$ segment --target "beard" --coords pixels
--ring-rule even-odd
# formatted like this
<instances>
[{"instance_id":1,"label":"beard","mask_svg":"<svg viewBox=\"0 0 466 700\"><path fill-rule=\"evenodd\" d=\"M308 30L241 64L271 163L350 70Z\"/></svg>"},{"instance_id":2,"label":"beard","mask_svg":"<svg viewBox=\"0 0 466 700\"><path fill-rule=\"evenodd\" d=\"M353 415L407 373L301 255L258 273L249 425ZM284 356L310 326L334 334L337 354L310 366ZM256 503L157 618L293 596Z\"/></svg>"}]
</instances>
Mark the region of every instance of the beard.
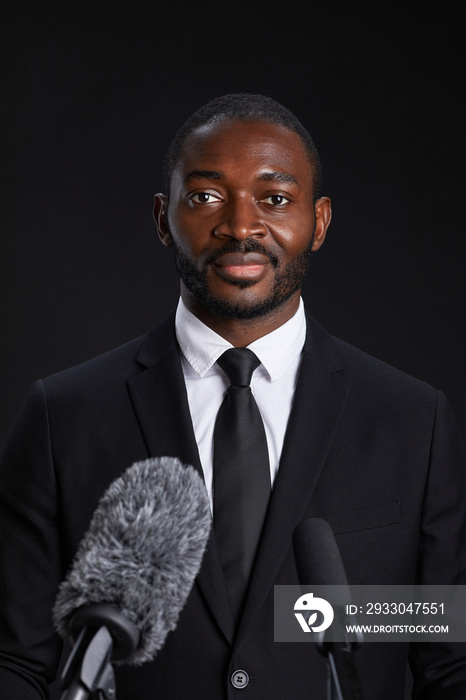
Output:
<instances>
[{"instance_id":1,"label":"beard","mask_svg":"<svg viewBox=\"0 0 466 700\"><path fill-rule=\"evenodd\" d=\"M193 262L179 247L175 242L172 236L176 267L186 287L193 299L201 305L211 313L221 318L247 320L267 315L282 305L296 292L300 290L310 262L313 237L307 247L294 258L284 265L280 265L278 258L255 239L247 239L244 243L233 241L215 252L207 258L201 269L197 268ZM232 302L215 296L210 291L207 280L208 268L219 257L227 253L247 253L250 252L260 253L268 257L272 266L277 270L272 287L268 295L261 300L253 301ZM243 290L257 283L252 280L229 280L229 283Z\"/></svg>"}]
</instances>

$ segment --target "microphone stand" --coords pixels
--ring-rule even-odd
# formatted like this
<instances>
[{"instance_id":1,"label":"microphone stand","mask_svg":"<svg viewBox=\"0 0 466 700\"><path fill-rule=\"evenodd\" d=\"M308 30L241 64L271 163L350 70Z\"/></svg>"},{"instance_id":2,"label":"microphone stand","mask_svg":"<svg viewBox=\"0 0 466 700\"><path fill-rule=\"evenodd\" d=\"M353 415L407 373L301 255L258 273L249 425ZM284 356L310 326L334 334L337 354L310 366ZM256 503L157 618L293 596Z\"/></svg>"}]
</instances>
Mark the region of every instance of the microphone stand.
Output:
<instances>
[{"instance_id":1,"label":"microphone stand","mask_svg":"<svg viewBox=\"0 0 466 700\"><path fill-rule=\"evenodd\" d=\"M64 690L60 700L115 700L116 696L115 676L111 661L125 659L137 648L140 634L134 624L113 606L105 604L92 604L78 609L72 617L69 627L72 638L77 638L61 676L61 686Z\"/></svg>"},{"instance_id":2,"label":"microphone stand","mask_svg":"<svg viewBox=\"0 0 466 700\"><path fill-rule=\"evenodd\" d=\"M87 700L92 697L101 700L114 700L116 696L116 689L114 672L110 660L113 648L112 638L106 627L102 626L97 631L92 630L90 634L87 628L82 628L62 675L62 683L66 688L61 696L61 700Z\"/></svg>"},{"instance_id":3,"label":"microphone stand","mask_svg":"<svg viewBox=\"0 0 466 700\"><path fill-rule=\"evenodd\" d=\"M320 653L326 657L328 666L327 700L364 700L354 659L354 652L362 645L363 637L360 632L356 632L353 639L349 639L344 624L346 614L343 607L334 607L336 626L334 623L331 629L320 632L316 634L317 647ZM346 637L345 642L335 641L335 632L339 638Z\"/></svg>"}]
</instances>

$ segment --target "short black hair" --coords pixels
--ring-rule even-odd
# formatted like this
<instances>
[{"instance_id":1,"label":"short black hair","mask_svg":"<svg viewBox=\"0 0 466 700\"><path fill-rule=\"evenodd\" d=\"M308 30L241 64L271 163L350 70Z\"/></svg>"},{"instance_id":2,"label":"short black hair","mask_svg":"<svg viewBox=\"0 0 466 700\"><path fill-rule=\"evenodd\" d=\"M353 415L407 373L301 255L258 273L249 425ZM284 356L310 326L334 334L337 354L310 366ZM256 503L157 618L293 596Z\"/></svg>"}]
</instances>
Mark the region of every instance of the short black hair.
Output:
<instances>
[{"instance_id":1,"label":"short black hair","mask_svg":"<svg viewBox=\"0 0 466 700\"><path fill-rule=\"evenodd\" d=\"M180 156L183 145L187 137L197 128L229 119L244 121L254 120L263 121L284 126L293 131L299 136L305 149L314 174L314 201L319 196L322 180L322 170L319 155L310 134L292 112L272 98L258 94L236 93L217 97L201 107L190 116L179 129L175 135L166 153L163 170L163 185L165 193L169 196L172 174Z\"/></svg>"}]
</instances>

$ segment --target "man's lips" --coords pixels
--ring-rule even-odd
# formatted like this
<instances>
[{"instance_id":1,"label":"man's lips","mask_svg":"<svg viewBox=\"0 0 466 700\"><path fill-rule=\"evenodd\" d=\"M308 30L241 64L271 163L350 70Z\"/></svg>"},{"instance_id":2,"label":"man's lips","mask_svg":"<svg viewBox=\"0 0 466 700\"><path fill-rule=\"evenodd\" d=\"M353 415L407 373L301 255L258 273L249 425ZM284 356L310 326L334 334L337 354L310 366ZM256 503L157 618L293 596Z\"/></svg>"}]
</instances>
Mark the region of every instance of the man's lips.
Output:
<instances>
[{"instance_id":1,"label":"man's lips","mask_svg":"<svg viewBox=\"0 0 466 700\"><path fill-rule=\"evenodd\" d=\"M263 275L270 260L266 255L258 253L250 252L248 253L226 253L220 256L215 260L214 265L221 277L233 279L238 279L259 280Z\"/></svg>"}]
</instances>

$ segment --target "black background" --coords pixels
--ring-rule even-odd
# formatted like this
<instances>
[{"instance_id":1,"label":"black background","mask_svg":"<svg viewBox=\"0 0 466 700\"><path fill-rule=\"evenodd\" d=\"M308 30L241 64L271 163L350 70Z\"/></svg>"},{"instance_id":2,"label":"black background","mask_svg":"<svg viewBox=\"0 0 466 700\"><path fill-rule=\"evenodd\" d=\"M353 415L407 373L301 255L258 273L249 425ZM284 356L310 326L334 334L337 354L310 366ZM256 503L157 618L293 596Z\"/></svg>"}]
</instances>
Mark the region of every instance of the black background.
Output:
<instances>
[{"instance_id":1,"label":"black background","mask_svg":"<svg viewBox=\"0 0 466 700\"><path fill-rule=\"evenodd\" d=\"M267 93L290 107L311 131L324 161L325 193L332 197L334 218L323 248L315 257L303 295L314 316L334 334L447 392L461 427L466 433L466 409L462 364L466 343L463 327L463 300L465 296L463 87L464 57L460 16L431 4L417 13L413 7L343 4L307 7L291 2L273 6L249 1L226 5L204 2L96 2L30 3L18 0L4 26L4 81L1 255L1 440L19 408L32 380L94 356L148 330L175 305L179 286L170 253L158 243L151 213L153 193L160 189L161 158L176 128L197 107L218 94L243 91Z\"/></svg>"},{"instance_id":2,"label":"black background","mask_svg":"<svg viewBox=\"0 0 466 700\"><path fill-rule=\"evenodd\" d=\"M238 1L231 4L94 0L33 3L17 0L3 19L2 99L1 348L0 442L18 411L32 380L89 358L150 329L175 306L179 287L170 252L158 243L151 215L153 194L160 189L161 159L173 132L192 111L212 97L228 92L262 92L279 100L295 112L314 137L324 163L325 193L332 197L334 218L323 249L315 256L304 292L306 303L318 321L336 335L445 391L466 434L466 400L463 383L465 270L464 219L464 55L460 14L437 4L340 3L321 5L288 2L280 5Z\"/></svg>"}]
</instances>

